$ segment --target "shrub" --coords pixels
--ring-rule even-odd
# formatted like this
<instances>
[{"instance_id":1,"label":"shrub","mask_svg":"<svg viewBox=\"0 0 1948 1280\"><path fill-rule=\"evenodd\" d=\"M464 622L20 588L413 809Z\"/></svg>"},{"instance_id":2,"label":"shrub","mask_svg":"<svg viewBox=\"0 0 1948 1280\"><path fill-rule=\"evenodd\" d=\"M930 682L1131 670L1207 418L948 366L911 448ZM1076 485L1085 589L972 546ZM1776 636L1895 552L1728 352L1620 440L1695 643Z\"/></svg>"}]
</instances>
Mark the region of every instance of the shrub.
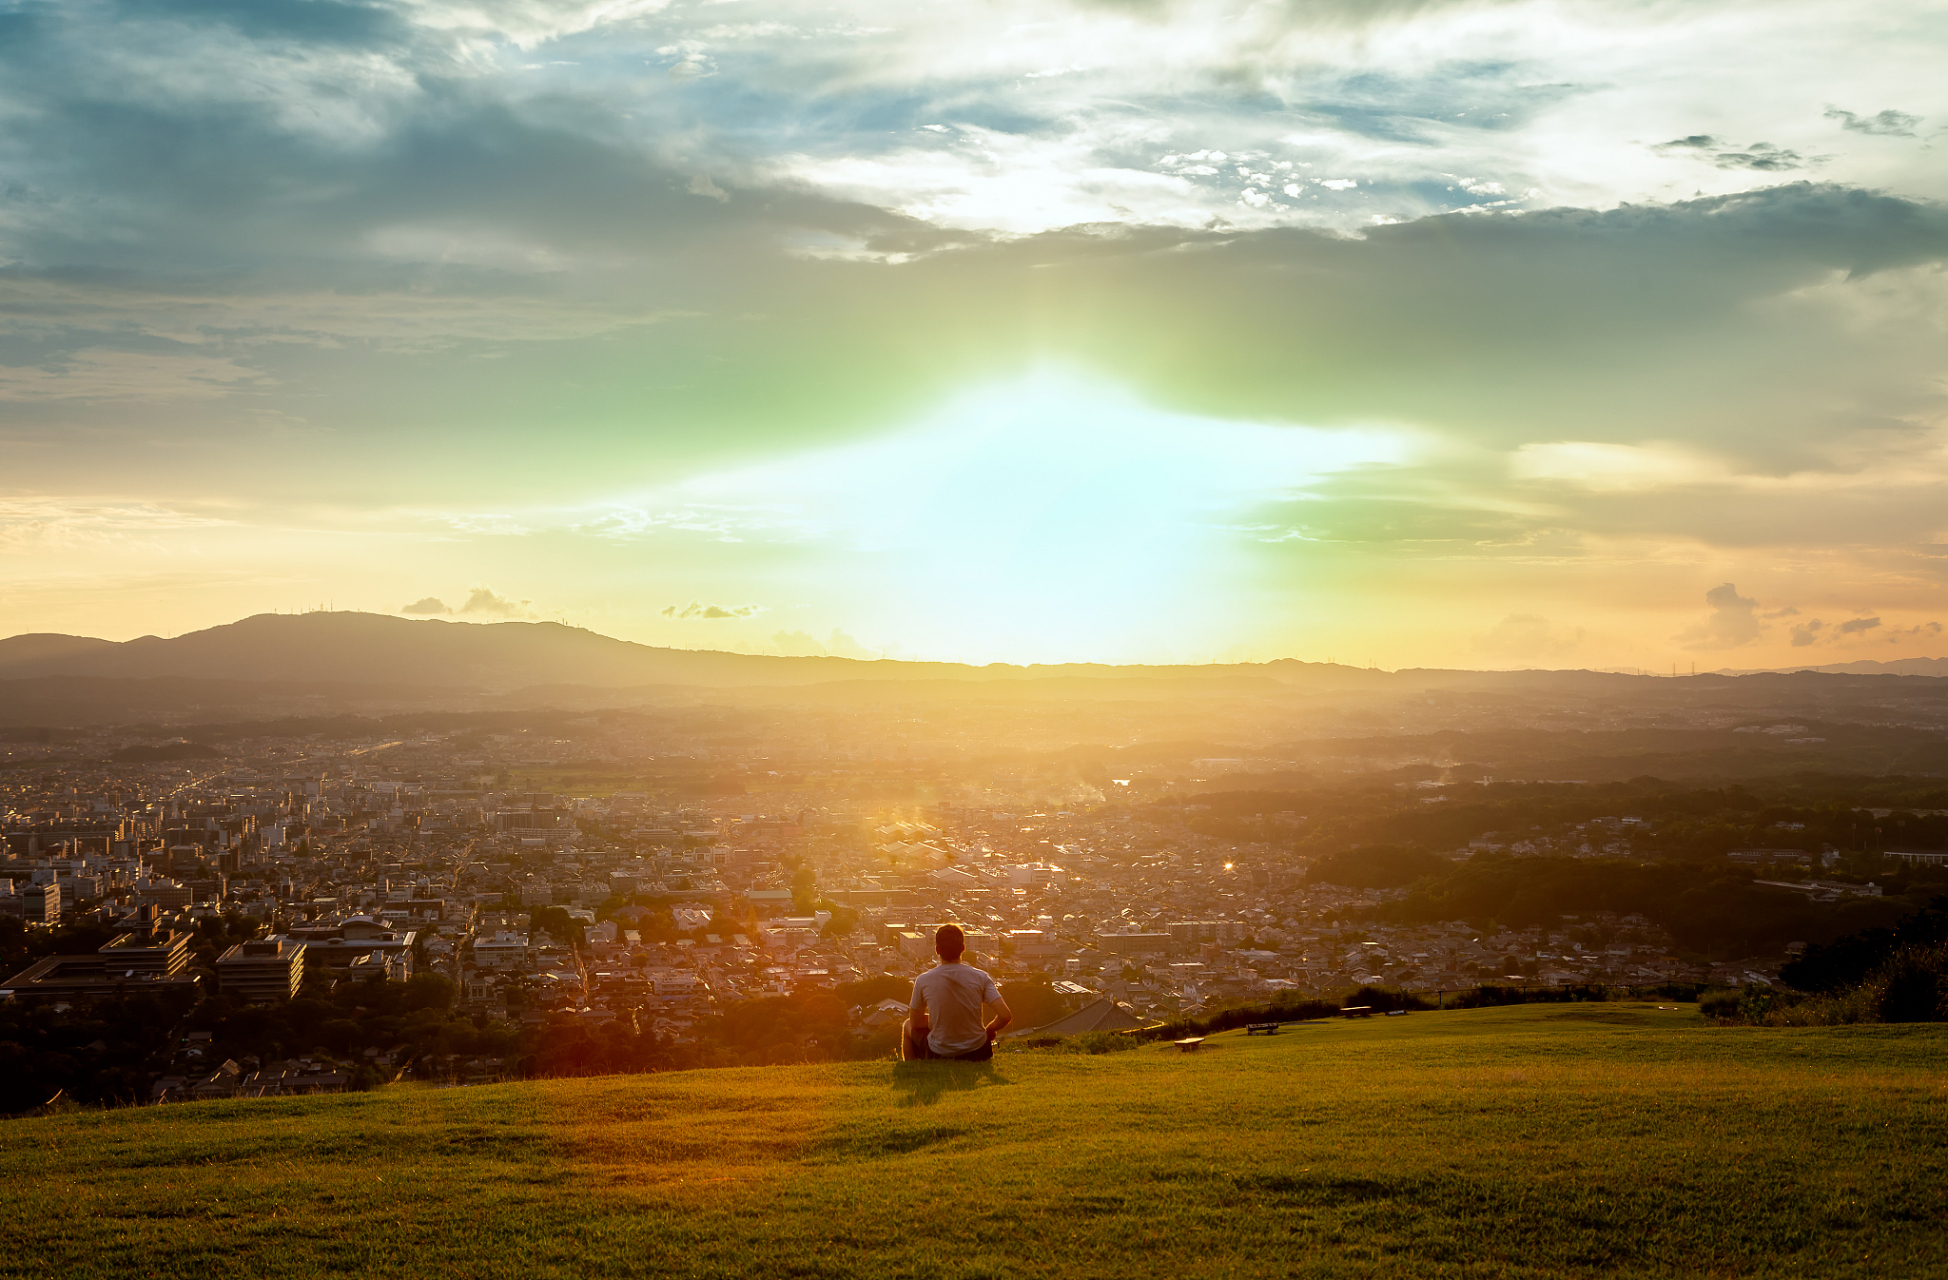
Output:
<instances>
[{"instance_id":1,"label":"shrub","mask_svg":"<svg viewBox=\"0 0 1948 1280\"><path fill-rule=\"evenodd\" d=\"M1781 979L1788 985L1807 992L1828 993L1841 991L1866 981L1905 947L1938 943L1948 940L1948 896L1934 899L1926 909L1903 917L1890 928L1874 928L1843 937L1825 945L1812 945L1781 970Z\"/></svg>"},{"instance_id":2,"label":"shrub","mask_svg":"<svg viewBox=\"0 0 1948 1280\"><path fill-rule=\"evenodd\" d=\"M1858 987L1838 994L1797 999L1780 998L1757 1019L1757 1024L1775 1027L1793 1027L1853 1025L1879 1021L1872 994L1866 987Z\"/></svg>"},{"instance_id":3,"label":"shrub","mask_svg":"<svg viewBox=\"0 0 1948 1280\"><path fill-rule=\"evenodd\" d=\"M1700 1000L1702 1014L1722 1021L1760 1026L1793 1027L1948 1021L1948 942L1900 945L1859 983L1833 992L1801 996L1788 991L1755 987L1736 992L1721 990L1706 993Z\"/></svg>"},{"instance_id":4,"label":"shrub","mask_svg":"<svg viewBox=\"0 0 1948 1280\"><path fill-rule=\"evenodd\" d=\"M1414 994L1370 986L1362 986L1345 996L1340 1007L1369 1007L1378 1011L1411 1010L1427 1010L1433 1006Z\"/></svg>"},{"instance_id":5,"label":"shrub","mask_svg":"<svg viewBox=\"0 0 1948 1280\"><path fill-rule=\"evenodd\" d=\"M1124 1051L1138 1048L1146 1041L1135 1034L1097 1031L1074 1037L1036 1036L1012 1042L1009 1047L1018 1050L1036 1050L1065 1055L1097 1055Z\"/></svg>"},{"instance_id":6,"label":"shrub","mask_svg":"<svg viewBox=\"0 0 1948 1280\"><path fill-rule=\"evenodd\" d=\"M1931 1022L1948 1020L1948 943L1903 946L1879 969L1868 983L1879 1019L1886 1022Z\"/></svg>"},{"instance_id":7,"label":"shrub","mask_svg":"<svg viewBox=\"0 0 1948 1280\"><path fill-rule=\"evenodd\" d=\"M1739 1020L1741 997L1740 991L1718 987L1701 993L1698 999L1699 1010L1702 1016L1711 1019L1730 1022Z\"/></svg>"}]
</instances>

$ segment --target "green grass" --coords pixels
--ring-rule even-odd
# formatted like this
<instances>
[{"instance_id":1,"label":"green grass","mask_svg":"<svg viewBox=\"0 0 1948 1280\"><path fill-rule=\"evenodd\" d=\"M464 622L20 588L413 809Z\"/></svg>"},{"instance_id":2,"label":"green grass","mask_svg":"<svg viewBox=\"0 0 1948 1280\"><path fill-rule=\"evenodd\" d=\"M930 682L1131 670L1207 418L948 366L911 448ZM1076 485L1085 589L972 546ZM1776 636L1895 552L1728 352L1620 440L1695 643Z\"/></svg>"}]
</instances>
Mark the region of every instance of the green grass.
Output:
<instances>
[{"instance_id":1,"label":"green grass","mask_svg":"<svg viewBox=\"0 0 1948 1280\"><path fill-rule=\"evenodd\" d=\"M284 1277L289 1276L1410 1276L1717 1275L1907 1277L1948 1273L1948 1079L1942 1072L1948 1027L1709 1028L1690 1005L1520 1006L1288 1028L1276 1037L1215 1036L1194 1056L1160 1045L1111 1055L1002 1054L990 1071L949 1064L856 1063L674 1074L53 1116L0 1125L2 1276Z\"/></svg>"}]
</instances>

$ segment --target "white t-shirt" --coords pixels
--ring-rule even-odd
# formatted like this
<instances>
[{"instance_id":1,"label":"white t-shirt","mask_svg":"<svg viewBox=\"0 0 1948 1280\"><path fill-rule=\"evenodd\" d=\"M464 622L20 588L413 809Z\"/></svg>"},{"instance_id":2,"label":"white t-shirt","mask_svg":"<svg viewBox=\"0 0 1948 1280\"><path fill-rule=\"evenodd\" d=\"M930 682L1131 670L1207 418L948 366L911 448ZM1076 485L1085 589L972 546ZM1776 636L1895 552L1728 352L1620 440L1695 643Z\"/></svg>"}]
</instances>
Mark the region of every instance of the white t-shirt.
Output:
<instances>
[{"instance_id":1,"label":"white t-shirt","mask_svg":"<svg viewBox=\"0 0 1948 1280\"><path fill-rule=\"evenodd\" d=\"M1001 992L988 973L958 961L942 961L916 979L909 1013L926 1012L930 1025L927 1044L933 1053L946 1058L978 1050L987 1042L982 1013L983 1003L1001 1003Z\"/></svg>"}]
</instances>

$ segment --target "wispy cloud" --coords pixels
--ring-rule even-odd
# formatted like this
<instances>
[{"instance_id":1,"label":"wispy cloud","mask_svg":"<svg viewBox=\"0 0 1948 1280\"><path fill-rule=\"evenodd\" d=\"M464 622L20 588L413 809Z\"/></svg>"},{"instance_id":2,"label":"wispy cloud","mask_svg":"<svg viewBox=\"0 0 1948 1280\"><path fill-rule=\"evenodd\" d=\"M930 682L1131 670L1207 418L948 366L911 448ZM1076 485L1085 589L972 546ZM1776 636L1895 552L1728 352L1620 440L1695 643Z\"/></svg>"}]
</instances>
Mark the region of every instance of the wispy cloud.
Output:
<instances>
[{"instance_id":1,"label":"wispy cloud","mask_svg":"<svg viewBox=\"0 0 1948 1280\"><path fill-rule=\"evenodd\" d=\"M1873 135L1903 137L1915 137L1915 127L1921 123L1921 117L1890 109L1864 116L1829 105L1824 114L1826 118L1839 122L1842 128L1850 131Z\"/></svg>"},{"instance_id":2,"label":"wispy cloud","mask_svg":"<svg viewBox=\"0 0 1948 1280\"><path fill-rule=\"evenodd\" d=\"M1764 173L1780 173L1807 168L1810 160L1798 152L1761 141L1742 146L1731 144L1711 135L1690 135L1659 144L1651 149L1662 154L1691 154L1707 160L1719 168L1752 170Z\"/></svg>"},{"instance_id":3,"label":"wispy cloud","mask_svg":"<svg viewBox=\"0 0 1948 1280\"><path fill-rule=\"evenodd\" d=\"M528 608L532 601L510 599L501 596L490 588L478 587L471 590L466 601L454 612L461 616L471 615L485 617L508 619L527 619L537 616Z\"/></svg>"},{"instance_id":4,"label":"wispy cloud","mask_svg":"<svg viewBox=\"0 0 1948 1280\"><path fill-rule=\"evenodd\" d=\"M690 620L723 620L747 618L766 611L763 606L755 604L724 606L693 601L683 606L667 605L658 616L681 621Z\"/></svg>"},{"instance_id":5,"label":"wispy cloud","mask_svg":"<svg viewBox=\"0 0 1948 1280\"><path fill-rule=\"evenodd\" d=\"M156 536L182 531L221 529L234 523L222 517L181 510L154 503L78 498L37 497L0 500L0 552L42 551L82 548L106 549L116 545L152 541Z\"/></svg>"}]
</instances>

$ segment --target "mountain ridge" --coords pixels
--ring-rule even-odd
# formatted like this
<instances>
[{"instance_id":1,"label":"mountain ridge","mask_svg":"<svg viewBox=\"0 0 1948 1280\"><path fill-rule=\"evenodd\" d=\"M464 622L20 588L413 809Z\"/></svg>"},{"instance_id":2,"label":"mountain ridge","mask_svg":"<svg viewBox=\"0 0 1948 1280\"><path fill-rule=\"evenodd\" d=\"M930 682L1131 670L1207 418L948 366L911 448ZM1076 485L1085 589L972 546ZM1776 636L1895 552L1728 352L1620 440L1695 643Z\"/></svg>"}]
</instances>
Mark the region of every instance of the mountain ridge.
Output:
<instances>
[{"instance_id":1,"label":"mountain ridge","mask_svg":"<svg viewBox=\"0 0 1948 1280\"><path fill-rule=\"evenodd\" d=\"M1948 677L1948 658L1915 657L1885 661L1862 659L1848 662L1747 670L1721 670L1715 674L1736 676L1809 672L1821 674L1870 675L1915 675Z\"/></svg>"},{"instance_id":2,"label":"mountain ridge","mask_svg":"<svg viewBox=\"0 0 1948 1280\"><path fill-rule=\"evenodd\" d=\"M304 614L261 614L174 637L145 636L121 642L52 633L25 633L0 639L0 684L23 690L26 682L89 680L304 684L501 695L553 686L600 689L779 687L900 682L1017 682L1067 678L1192 682L1265 680L1324 692L1382 688L1406 681L1426 687L1619 691L1662 676L1582 669L1486 671L1446 668L1405 668L1393 671L1283 658L1257 664L971 664L883 659L775 656L651 646L553 622L467 622L323 611ZM1948 676L1948 658L1767 671L1703 673L1683 678L1703 683L1750 678L1803 679L1810 673L1843 676Z\"/></svg>"},{"instance_id":3,"label":"mountain ridge","mask_svg":"<svg viewBox=\"0 0 1948 1280\"><path fill-rule=\"evenodd\" d=\"M0 639L0 680L58 677L167 678L423 685L504 692L551 683L590 686L811 684L837 680L1002 679L1057 675L1165 673L1182 678L1269 668L1315 668L1360 681L1386 673L1285 659L1269 664L1175 666L1087 664L973 664L834 657L791 657L649 646L554 622L470 623L351 612L262 614L171 638L145 636L122 642L35 632Z\"/></svg>"}]
</instances>

